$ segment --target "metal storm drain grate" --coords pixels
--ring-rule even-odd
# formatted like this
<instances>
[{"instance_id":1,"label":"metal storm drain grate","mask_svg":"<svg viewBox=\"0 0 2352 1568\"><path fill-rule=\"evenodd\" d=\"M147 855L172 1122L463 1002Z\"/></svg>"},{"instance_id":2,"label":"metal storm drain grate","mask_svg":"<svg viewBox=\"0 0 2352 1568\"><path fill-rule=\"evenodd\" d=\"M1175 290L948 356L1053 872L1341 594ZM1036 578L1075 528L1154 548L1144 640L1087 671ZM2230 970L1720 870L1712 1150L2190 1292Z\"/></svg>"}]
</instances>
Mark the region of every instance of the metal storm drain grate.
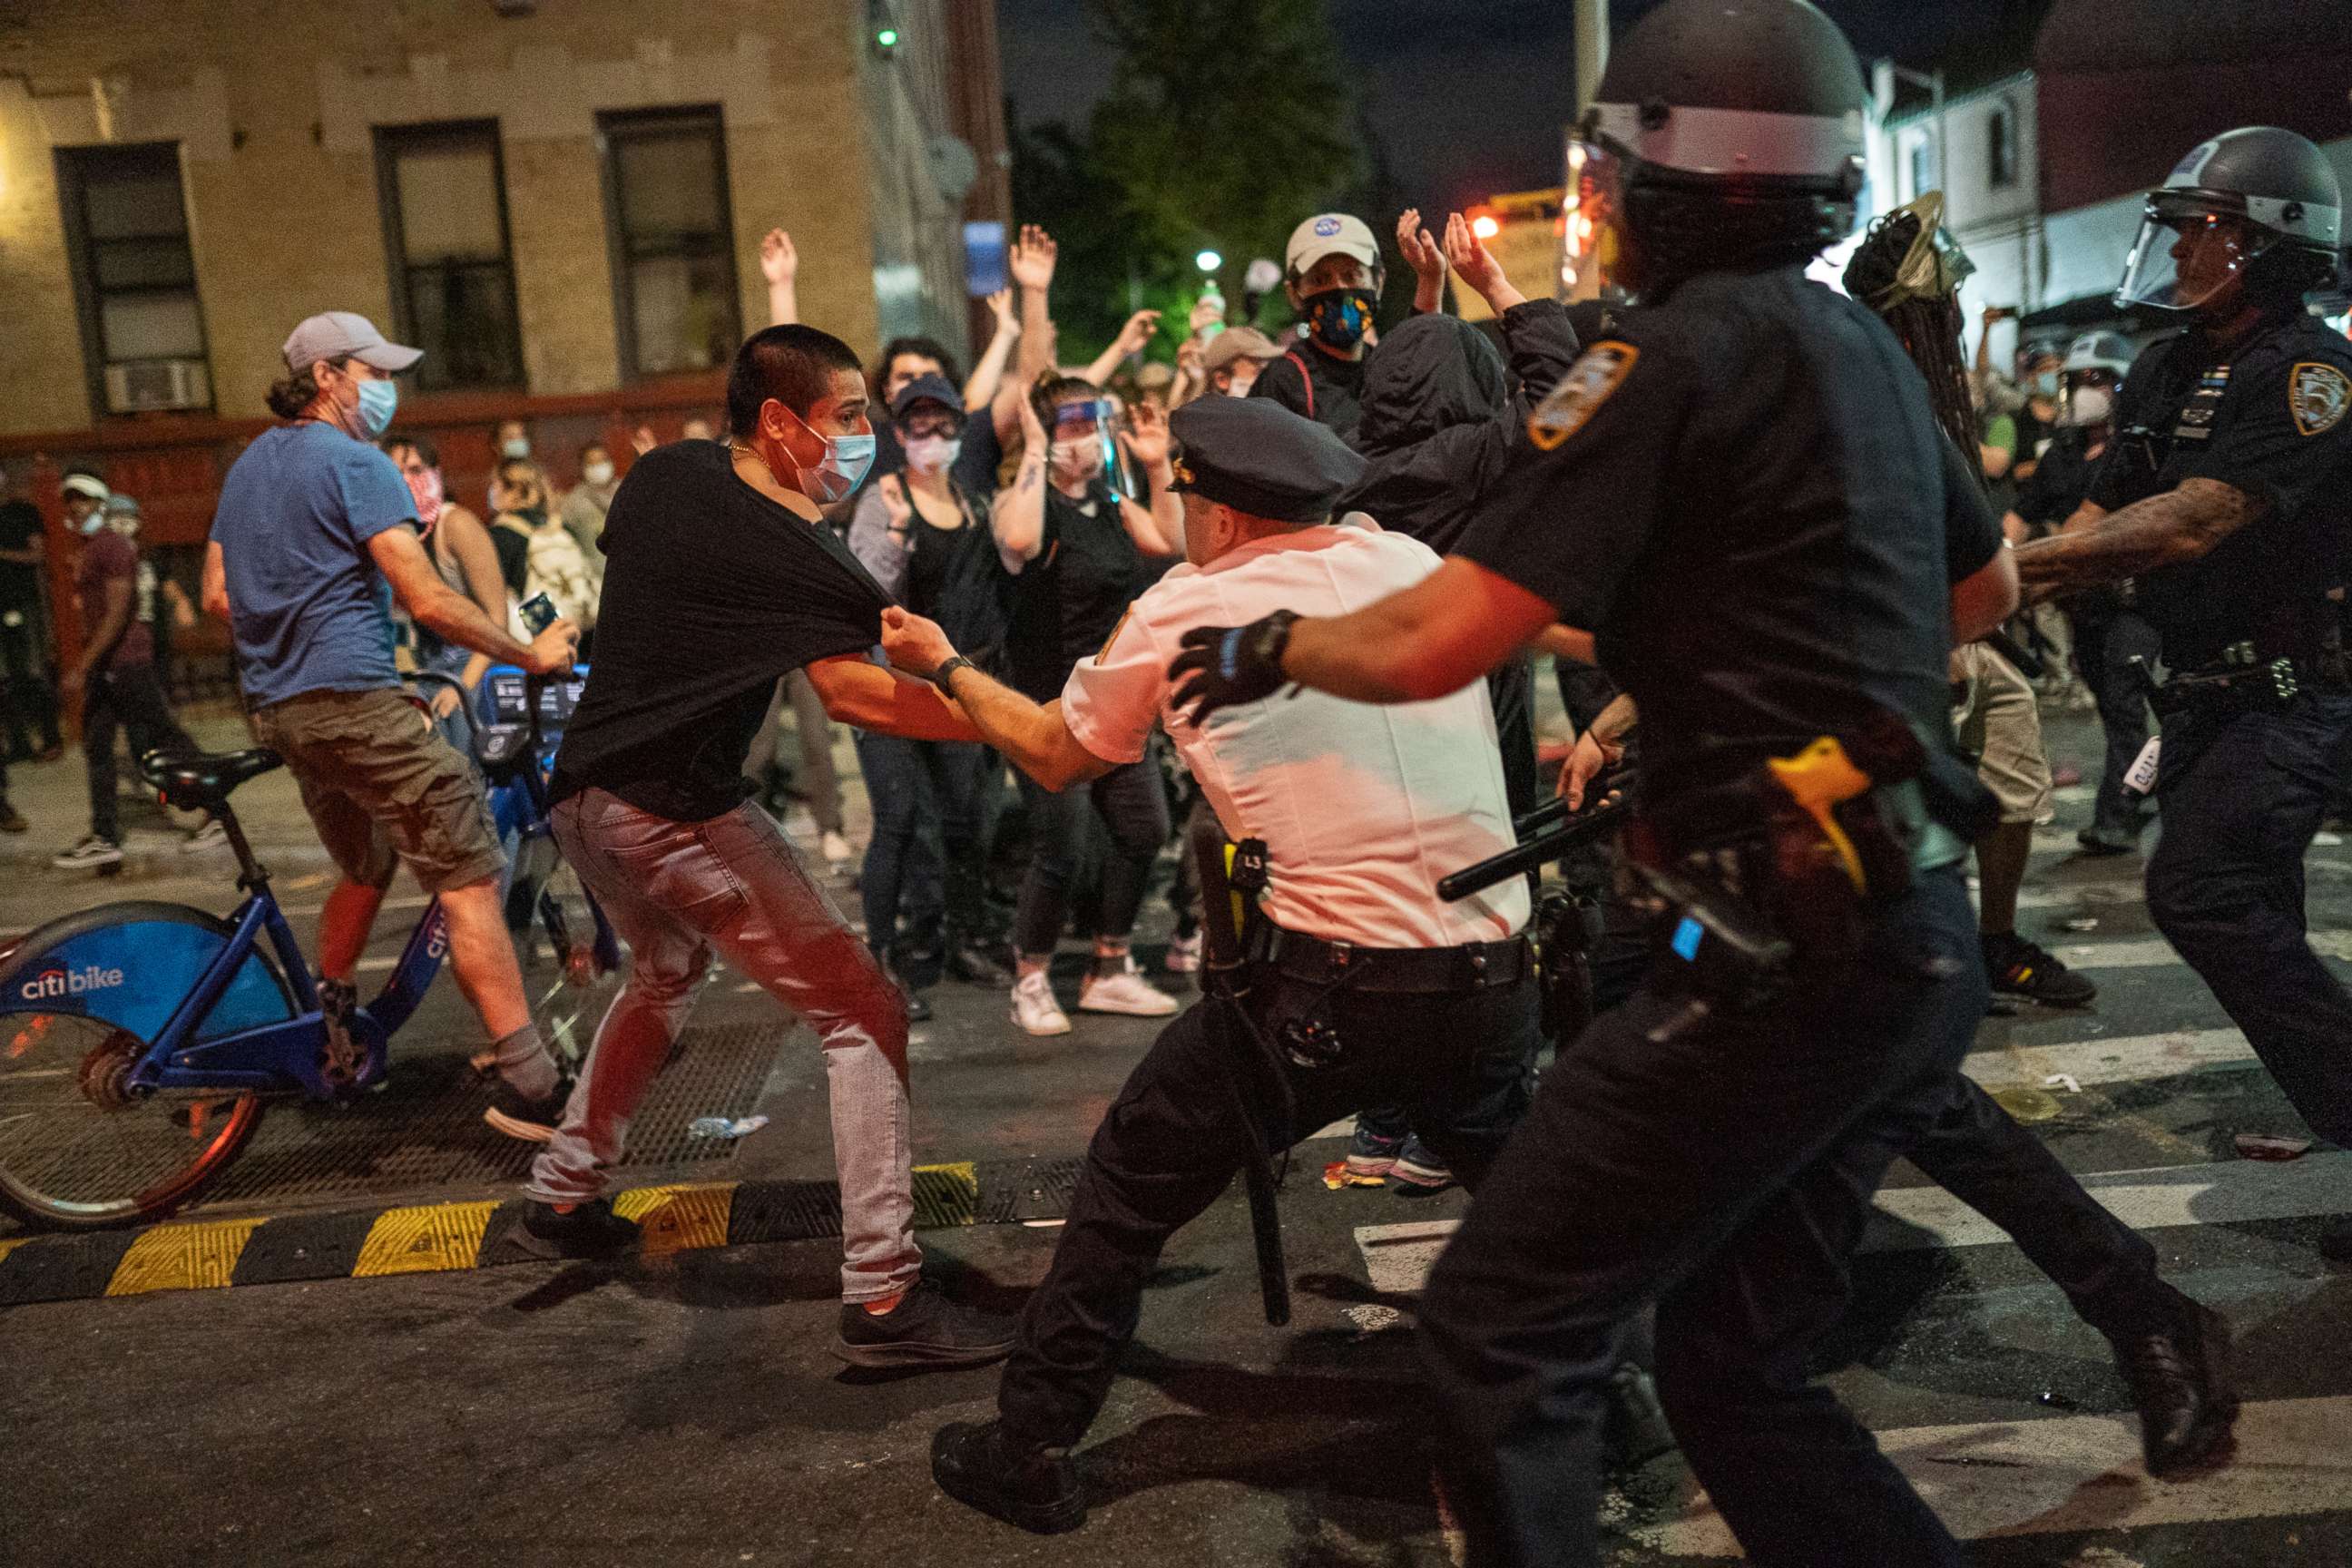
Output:
<instances>
[{"instance_id":1,"label":"metal storm drain grate","mask_svg":"<svg viewBox=\"0 0 2352 1568\"><path fill-rule=\"evenodd\" d=\"M395 1057L385 1087L355 1105L317 1106L296 1101L272 1103L245 1152L204 1195L202 1207L291 1200L395 1199L413 1194L519 1182L540 1147L505 1137L481 1121L490 1088L471 1071L464 1054ZM634 1119L623 1168L727 1161L735 1156L735 1140L691 1136L688 1124L702 1116L742 1117L751 1113L791 1025L770 1022L690 1028Z\"/></svg>"}]
</instances>

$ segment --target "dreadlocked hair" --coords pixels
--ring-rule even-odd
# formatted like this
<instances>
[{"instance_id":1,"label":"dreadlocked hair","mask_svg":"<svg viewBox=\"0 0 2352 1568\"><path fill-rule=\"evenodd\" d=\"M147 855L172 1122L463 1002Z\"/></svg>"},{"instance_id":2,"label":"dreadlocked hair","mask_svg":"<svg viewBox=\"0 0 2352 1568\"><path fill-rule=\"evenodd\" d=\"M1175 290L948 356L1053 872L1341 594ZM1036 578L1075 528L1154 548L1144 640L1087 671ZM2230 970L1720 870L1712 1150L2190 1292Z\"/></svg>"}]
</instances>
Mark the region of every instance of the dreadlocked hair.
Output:
<instances>
[{"instance_id":1,"label":"dreadlocked hair","mask_svg":"<svg viewBox=\"0 0 2352 1568\"><path fill-rule=\"evenodd\" d=\"M1962 347L1964 322L1956 289L1923 297L1897 286L1901 266L1920 237L1918 216L1910 211L1899 210L1875 222L1850 261L1843 279L1849 293L1874 311L1895 332L1907 355L1926 379L1933 412L1940 426L1964 455L1974 457L1982 440L1969 367Z\"/></svg>"}]
</instances>

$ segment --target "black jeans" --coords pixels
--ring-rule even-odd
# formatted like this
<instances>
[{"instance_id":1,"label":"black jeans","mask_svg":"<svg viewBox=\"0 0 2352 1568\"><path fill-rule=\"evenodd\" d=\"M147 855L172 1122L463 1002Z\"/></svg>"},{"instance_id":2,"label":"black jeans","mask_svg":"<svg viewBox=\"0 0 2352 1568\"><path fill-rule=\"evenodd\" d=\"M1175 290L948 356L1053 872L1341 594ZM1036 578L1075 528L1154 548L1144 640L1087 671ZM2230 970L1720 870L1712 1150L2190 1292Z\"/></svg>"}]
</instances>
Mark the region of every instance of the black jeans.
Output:
<instances>
[{"instance_id":1,"label":"black jeans","mask_svg":"<svg viewBox=\"0 0 2352 1568\"><path fill-rule=\"evenodd\" d=\"M1760 1568L1954 1568L1963 1561L1950 1535L1829 1390L1808 1383L1808 1350L1844 1310L1848 1263L1887 1164L1936 1115L1988 1001L1973 914L1958 868L1946 868L1875 907L1854 953L1801 964L1792 994L1762 1009L1703 1015L1651 982L1564 1048L1432 1278L1423 1303L1422 1344L1447 1429L1441 1462L1475 1563L1596 1564L1604 1393L1628 1320L1655 1301L1659 1390L1686 1458Z\"/></svg>"},{"instance_id":2,"label":"black jeans","mask_svg":"<svg viewBox=\"0 0 2352 1568\"><path fill-rule=\"evenodd\" d=\"M1014 933L1018 952L1034 957L1054 952L1068 916L1071 890L1087 863L1089 835L1098 816L1111 840L1102 873L1095 922L1097 936L1122 940L1130 934L1141 906L1152 861L1171 832L1168 806L1156 765L1148 754L1141 762L1118 765L1097 779L1055 795L1022 774L1020 784L1028 809L1034 852L1019 897Z\"/></svg>"},{"instance_id":3,"label":"black jeans","mask_svg":"<svg viewBox=\"0 0 2352 1568\"><path fill-rule=\"evenodd\" d=\"M2137 655L2153 670L2161 647L2156 629L2131 609L2105 606L2074 615L2074 656L2079 672L2092 691L2105 737L2104 764L2095 808L2094 826L2101 830L2137 835L2146 824L2147 802L2124 790L2123 781L2149 737L2149 718L2144 687L2129 661Z\"/></svg>"},{"instance_id":4,"label":"black jeans","mask_svg":"<svg viewBox=\"0 0 2352 1568\"><path fill-rule=\"evenodd\" d=\"M1535 985L1526 981L1481 992L1430 996L1335 991L1327 1015L1349 1051L1341 1065L1312 1070L1284 1066L1278 1086L1274 1063L1211 1021L1212 1003L1198 1004L1168 1024L1095 1132L1047 1277L1027 1302L998 1399L1008 1429L1042 1446L1076 1445L1100 1410L1122 1350L1135 1333L1143 1289L1170 1235L1207 1208L1228 1185L1246 1157L1234 1103L1235 1073L1254 1088L1247 1098L1268 1151L1284 1150L1374 1096L1403 1099L1465 1182L1476 1186L1528 1107L1530 1069L1540 1041ZM1280 979L1260 982L1248 999L1254 1016L1268 1021L1315 1005L1319 989Z\"/></svg>"},{"instance_id":5,"label":"black jeans","mask_svg":"<svg viewBox=\"0 0 2352 1568\"><path fill-rule=\"evenodd\" d=\"M2158 790L2164 825L2147 872L2147 904L2155 925L2205 982L2313 1131L2333 1142L2352 1146L2352 996L2312 949L2306 938L2304 858L2352 758L2352 692L2307 689L2285 712L2189 712L2167 720Z\"/></svg>"},{"instance_id":6,"label":"black jeans","mask_svg":"<svg viewBox=\"0 0 2352 1568\"><path fill-rule=\"evenodd\" d=\"M873 832L862 865L859 887L870 948L887 953L904 916L912 930L932 924L944 906L947 927L954 938L976 942L985 934L982 780L992 754L978 743L930 742L856 731L854 739L873 813Z\"/></svg>"},{"instance_id":7,"label":"black jeans","mask_svg":"<svg viewBox=\"0 0 2352 1568\"><path fill-rule=\"evenodd\" d=\"M84 695L82 722L92 833L102 838L119 842L114 744L118 729L125 732L134 760L153 750L193 752L198 748L172 714L153 666L134 664L91 675Z\"/></svg>"},{"instance_id":8,"label":"black jeans","mask_svg":"<svg viewBox=\"0 0 2352 1568\"><path fill-rule=\"evenodd\" d=\"M0 610L0 722L5 722L5 744L12 754L33 751L27 736L28 722L45 749L60 745L58 705L39 643L39 613L37 606Z\"/></svg>"}]
</instances>

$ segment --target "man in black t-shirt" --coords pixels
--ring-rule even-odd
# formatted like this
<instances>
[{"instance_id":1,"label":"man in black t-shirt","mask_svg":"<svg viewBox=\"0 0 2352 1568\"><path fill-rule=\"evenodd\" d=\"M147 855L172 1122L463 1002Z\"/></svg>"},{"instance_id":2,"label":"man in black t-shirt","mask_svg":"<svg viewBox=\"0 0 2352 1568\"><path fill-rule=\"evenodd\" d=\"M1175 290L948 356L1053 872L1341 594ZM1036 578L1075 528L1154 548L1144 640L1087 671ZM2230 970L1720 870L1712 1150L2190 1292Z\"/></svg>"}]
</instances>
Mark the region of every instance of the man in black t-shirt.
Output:
<instances>
[{"instance_id":1,"label":"man in black t-shirt","mask_svg":"<svg viewBox=\"0 0 2352 1568\"><path fill-rule=\"evenodd\" d=\"M8 761L50 760L62 752L57 698L48 677L45 654L40 575L44 560L43 518L36 505L12 493L0 501L0 722L5 722ZM28 738L28 724L40 737L37 752Z\"/></svg>"},{"instance_id":2,"label":"man in black t-shirt","mask_svg":"<svg viewBox=\"0 0 2352 1568\"><path fill-rule=\"evenodd\" d=\"M805 325L775 325L746 341L730 374L729 426L738 445L687 440L646 454L614 495L602 542L607 562L593 671L556 758L554 829L566 856L631 948L630 977L597 1036L560 1131L531 1171L525 1229L552 1253L579 1256L627 1245L635 1231L600 1195L632 1116L669 1053L716 952L811 1025L826 1054L845 1241L840 1357L858 1366L971 1365L1006 1354L1012 1324L955 1305L920 1278L913 1219L906 1001L796 858L775 823L751 803L741 765L777 680L803 669L832 718L866 729L928 740L979 740L962 711L929 684L899 677L869 659L888 598L824 522L822 508L845 500L866 475L874 449L858 361L841 341Z\"/></svg>"}]
</instances>

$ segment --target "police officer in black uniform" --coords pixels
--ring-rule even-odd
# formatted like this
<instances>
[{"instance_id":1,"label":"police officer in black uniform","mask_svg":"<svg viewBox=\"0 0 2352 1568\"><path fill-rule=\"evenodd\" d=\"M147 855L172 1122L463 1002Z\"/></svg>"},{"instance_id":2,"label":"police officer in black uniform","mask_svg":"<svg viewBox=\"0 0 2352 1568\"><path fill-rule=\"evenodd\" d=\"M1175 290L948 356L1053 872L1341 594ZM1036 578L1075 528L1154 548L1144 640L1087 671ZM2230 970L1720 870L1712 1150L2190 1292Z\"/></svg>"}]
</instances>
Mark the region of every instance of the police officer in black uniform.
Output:
<instances>
[{"instance_id":1,"label":"police officer in black uniform","mask_svg":"<svg viewBox=\"0 0 2352 1568\"><path fill-rule=\"evenodd\" d=\"M2352 345L2305 313L2304 296L2336 278L2342 205L2338 179L2310 141L2280 128L2246 128L2199 145L2152 195L2116 300L2184 313L2189 330L2148 347L2135 363L2117 402L2118 434L2082 508L2060 533L2016 552L2028 591L2044 596L2135 576L2140 611L2158 631L2169 681L2156 701L2163 727L2158 791L2165 827L2147 868L2147 906L2158 928L2206 982L2315 1132L2337 1143L2352 1142L2352 997L2305 941L2303 858L2352 758L2352 708L2336 604L2352 525ZM2352 1256L2352 1222L2338 1220L2322 1241L2332 1256Z\"/></svg>"},{"instance_id":2,"label":"police officer in black uniform","mask_svg":"<svg viewBox=\"0 0 2352 1568\"><path fill-rule=\"evenodd\" d=\"M1447 1427L1447 1490L1478 1563L1595 1563L1601 1389L1626 1320L1656 1302L1659 1386L1684 1451L1753 1563L1775 1568L1937 1568L1963 1561L1951 1536L1835 1399L1807 1383L1806 1352L1844 1306L1847 1264L1883 1171L1939 1104L1989 996L1959 861L1990 803L1949 746L1945 674L1949 647L1995 626L2015 605L2015 581L1976 477L1939 437L1924 382L1886 328L1861 306L1805 279L1806 263L1853 226L1867 95L1855 57L1833 25L1802 0L1668 0L1615 48L1571 159L1570 182L1604 270L1639 297L1532 418L1534 447L1450 559L1424 585L1332 621L1282 617L1194 634L1177 663L1202 708L1264 696L1289 681L1369 700L1419 700L1467 680L1554 620L1585 627L1643 713L1643 794L1626 847L1664 910L1657 964L1636 995L1566 1046L1428 1286L1421 1326Z\"/></svg>"}]
</instances>

